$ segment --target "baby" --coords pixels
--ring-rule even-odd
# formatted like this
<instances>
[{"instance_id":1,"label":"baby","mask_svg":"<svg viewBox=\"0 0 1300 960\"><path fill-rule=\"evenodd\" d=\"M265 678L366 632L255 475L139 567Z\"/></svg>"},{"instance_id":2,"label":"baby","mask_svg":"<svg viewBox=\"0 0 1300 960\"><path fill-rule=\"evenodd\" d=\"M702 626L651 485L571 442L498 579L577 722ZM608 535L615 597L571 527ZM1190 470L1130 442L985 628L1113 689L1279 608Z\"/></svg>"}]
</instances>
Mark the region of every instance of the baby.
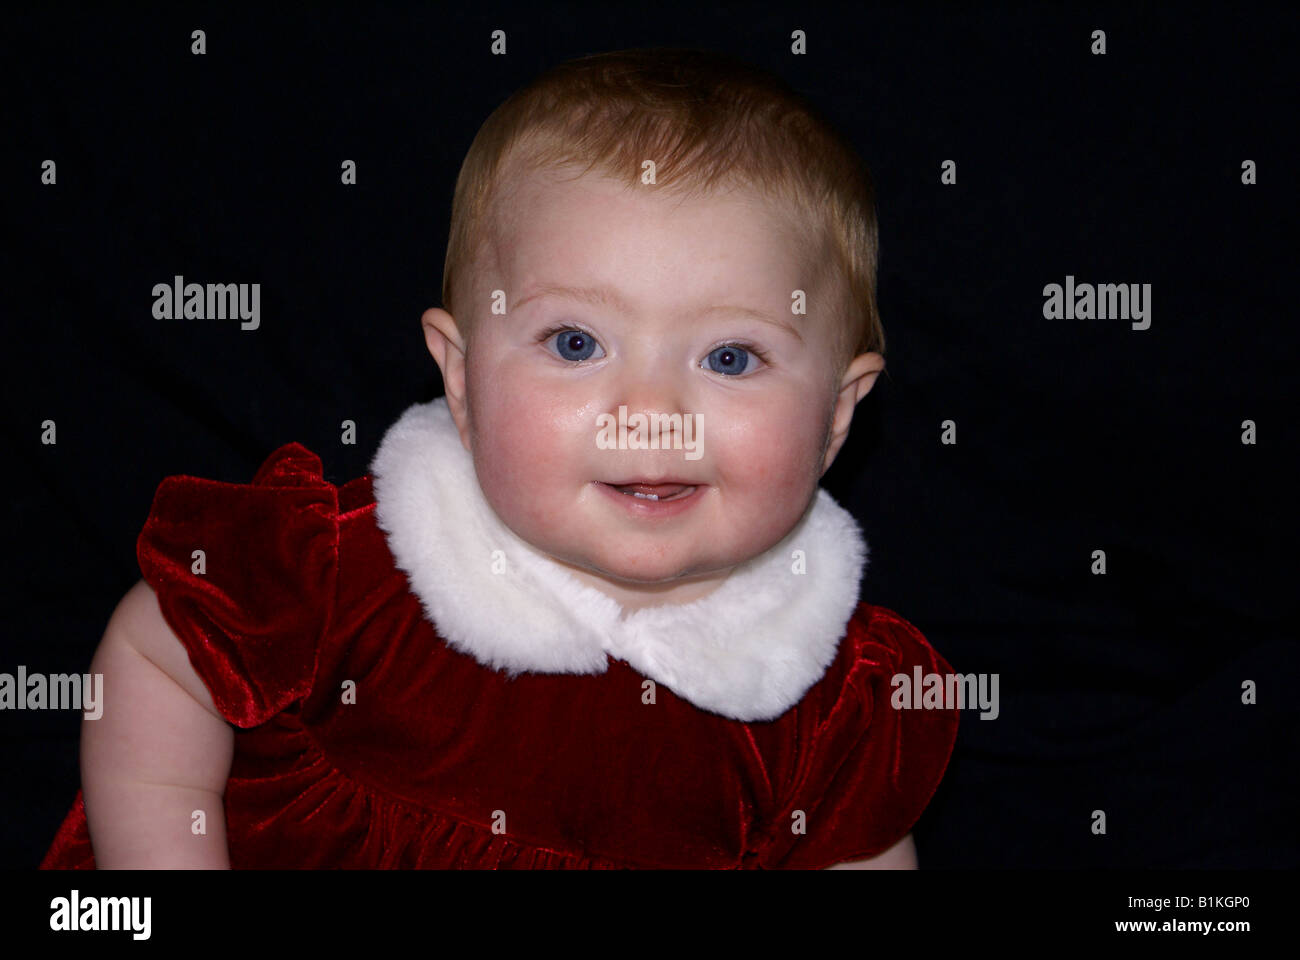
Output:
<instances>
[{"instance_id":1,"label":"baby","mask_svg":"<svg viewBox=\"0 0 1300 960\"><path fill-rule=\"evenodd\" d=\"M875 298L876 229L869 177L850 149L794 95L769 76L712 53L641 50L584 58L556 68L502 104L477 135L456 184L441 308L423 314L424 341L442 373L446 397L411 407L383 437L369 475L337 488L322 478L319 458L297 443L280 448L247 486L174 476L162 484L138 546L144 577L116 608L90 670L105 675L107 709L82 725L82 791L44 867L916 867L911 828L943 775L956 733L954 711L904 712L889 705L892 676L950 669L905 619L857 600L866 549L856 524L818 485L847 438L854 411L885 365Z\"/></svg>"}]
</instances>

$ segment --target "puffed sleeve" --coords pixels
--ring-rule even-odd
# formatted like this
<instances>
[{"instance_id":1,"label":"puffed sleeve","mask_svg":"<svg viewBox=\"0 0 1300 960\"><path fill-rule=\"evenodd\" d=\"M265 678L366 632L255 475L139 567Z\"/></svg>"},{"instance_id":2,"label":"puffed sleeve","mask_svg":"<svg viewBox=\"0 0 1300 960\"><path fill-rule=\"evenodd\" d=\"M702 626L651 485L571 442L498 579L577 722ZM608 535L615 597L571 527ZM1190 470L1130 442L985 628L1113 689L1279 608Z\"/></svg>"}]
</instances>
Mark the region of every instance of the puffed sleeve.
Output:
<instances>
[{"instance_id":1,"label":"puffed sleeve","mask_svg":"<svg viewBox=\"0 0 1300 960\"><path fill-rule=\"evenodd\" d=\"M955 742L959 719L959 709L931 701L932 708L917 708L907 687L906 708L902 708L904 687L892 679L905 674L911 684L918 674L948 677L953 670L913 625L886 608L872 607L867 625L853 630L857 655L829 715L817 726L807 760L760 859L767 868L820 869L842 861L867 859L886 851L907 835L923 812L943 777Z\"/></svg>"},{"instance_id":2,"label":"puffed sleeve","mask_svg":"<svg viewBox=\"0 0 1300 960\"><path fill-rule=\"evenodd\" d=\"M168 477L157 488L151 510L137 541L137 556L144 579L155 591L163 616L186 649L190 660L223 716L238 727L258 726L310 692L318 650L332 609L337 573L337 488L323 478L320 458L300 444L290 443L275 451L261 466L250 485L229 483L183 475Z\"/></svg>"}]
</instances>

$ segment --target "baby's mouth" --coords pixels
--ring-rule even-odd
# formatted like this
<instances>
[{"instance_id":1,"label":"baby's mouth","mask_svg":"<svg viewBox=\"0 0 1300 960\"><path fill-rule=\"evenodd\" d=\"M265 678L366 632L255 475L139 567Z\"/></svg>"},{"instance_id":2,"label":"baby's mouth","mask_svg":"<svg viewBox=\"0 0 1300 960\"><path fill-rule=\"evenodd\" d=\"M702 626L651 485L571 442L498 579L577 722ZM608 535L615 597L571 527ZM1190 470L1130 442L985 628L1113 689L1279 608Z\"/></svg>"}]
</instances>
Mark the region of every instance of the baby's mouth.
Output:
<instances>
[{"instance_id":1,"label":"baby's mouth","mask_svg":"<svg viewBox=\"0 0 1300 960\"><path fill-rule=\"evenodd\" d=\"M678 482L647 483L639 482L620 484L606 484L621 493L641 499L660 501L668 501L682 499L691 495L696 489L695 485L690 485Z\"/></svg>"}]
</instances>

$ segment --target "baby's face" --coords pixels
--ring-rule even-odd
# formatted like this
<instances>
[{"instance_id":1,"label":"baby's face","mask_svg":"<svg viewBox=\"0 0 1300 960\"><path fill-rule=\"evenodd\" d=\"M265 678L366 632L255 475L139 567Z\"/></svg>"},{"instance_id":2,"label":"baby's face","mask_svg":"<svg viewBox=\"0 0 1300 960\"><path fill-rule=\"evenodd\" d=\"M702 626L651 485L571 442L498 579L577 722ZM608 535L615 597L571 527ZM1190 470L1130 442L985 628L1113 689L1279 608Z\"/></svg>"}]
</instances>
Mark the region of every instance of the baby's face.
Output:
<instances>
[{"instance_id":1,"label":"baby's face","mask_svg":"<svg viewBox=\"0 0 1300 960\"><path fill-rule=\"evenodd\" d=\"M671 595L673 584L716 584L735 566L764 552L791 531L809 505L828 461L824 455L840 383L833 381L836 288L814 283L814 251L755 193L676 203L648 185L633 190L593 176L567 182L541 172L520 183L501 243L480 261L473 285L474 334L464 357L452 346L440 358L449 399L487 499L503 522L525 540L626 600L629 590ZM683 427L659 433L659 450L618 447L620 407L626 414L679 414ZM658 501L627 493L635 482L660 483ZM792 315L792 294L806 291L808 315ZM492 312L492 290L504 290L505 315ZM440 315L445 328L452 319L442 311L430 310L425 327Z\"/></svg>"}]
</instances>

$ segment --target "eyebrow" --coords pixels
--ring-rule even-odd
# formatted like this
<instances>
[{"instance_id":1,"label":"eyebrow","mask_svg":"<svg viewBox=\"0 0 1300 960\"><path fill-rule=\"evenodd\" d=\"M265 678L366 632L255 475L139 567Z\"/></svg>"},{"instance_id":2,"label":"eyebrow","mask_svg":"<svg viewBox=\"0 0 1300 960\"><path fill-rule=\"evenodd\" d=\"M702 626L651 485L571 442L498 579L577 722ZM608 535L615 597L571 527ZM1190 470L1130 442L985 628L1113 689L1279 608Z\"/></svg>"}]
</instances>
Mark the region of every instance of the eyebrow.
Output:
<instances>
[{"instance_id":1,"label":"eyebrow","mask_svg":"<svg viewBox=\"0 0 1300 960\"><path fill-rule=\"evenodd\" d=\"M632 307L619 291L609 286L577 287L546 283L535 288L530 294L516 303L510 310L516 310L532 300L543 297L554 297L591 305L611 308L624 313L632 313ZM741 305L722 304L708 308L701 312L701 316L722 313L768 323L792 334L802 343L803 337L796 326L765 312Z\"/></svg>"}]
</instances>

